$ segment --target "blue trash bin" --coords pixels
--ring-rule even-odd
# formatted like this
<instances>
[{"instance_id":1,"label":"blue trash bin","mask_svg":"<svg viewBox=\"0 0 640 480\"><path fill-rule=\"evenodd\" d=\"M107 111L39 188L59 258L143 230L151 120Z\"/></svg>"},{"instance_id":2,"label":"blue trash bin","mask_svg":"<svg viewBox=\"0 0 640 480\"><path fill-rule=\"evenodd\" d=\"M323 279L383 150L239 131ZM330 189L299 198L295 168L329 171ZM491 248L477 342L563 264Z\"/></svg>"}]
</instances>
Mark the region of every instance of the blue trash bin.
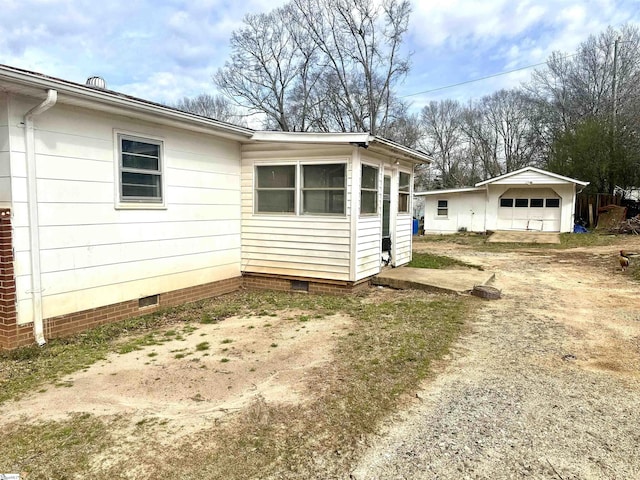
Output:
<instances>
[{"instance_id":1,"label":"blue trash bin","mask_svg":"<svg viewBox=\"0 0 640 480\"><path fill-rule=\"evenodd\" d=\"M417 235L419 231L419 220L414 218L413 221L413 235Z\"/></svg>"}]
</instances>

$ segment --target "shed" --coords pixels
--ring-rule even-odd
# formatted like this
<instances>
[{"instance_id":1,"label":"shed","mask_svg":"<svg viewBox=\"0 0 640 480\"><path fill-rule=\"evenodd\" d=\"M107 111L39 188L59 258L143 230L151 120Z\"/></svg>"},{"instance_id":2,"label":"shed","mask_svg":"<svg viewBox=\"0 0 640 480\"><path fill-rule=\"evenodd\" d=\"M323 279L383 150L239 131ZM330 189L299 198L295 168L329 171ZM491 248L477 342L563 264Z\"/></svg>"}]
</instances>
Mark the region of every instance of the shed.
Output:
<instances>
[{"instance_id":1,"label":"shed","mask_svg":"<svg viewBox=\"0 0 640 480\"><path fill-rule=\"evenodd\" d=\"M299 134L260 132L185 112L102 88L103 83L80 84L7 66L0 67L0 350L71 333L169 306L231 292L242 286L253 288L303 289L312 292L348 292L361 287L386 264L400 265L411 260L411 202L414 164L429 162L429 156L370 134Z\"/></svg>"},{"instance_id":2,"label":"shed","mask_svg":"<svg viewBox=\"0 0 640 480\"><path fill-rule=\"evenodd\" d=\"M573 228L576 199L576 193L586 187L588 183L532 167L527 167L478 183L473 187L419 192L415 193L416 201L417 215L424 216L424 233L453 233L461 231L481 232L500 230L508 230L558 232L571 232Z\"/></svg>"}]
</instances>

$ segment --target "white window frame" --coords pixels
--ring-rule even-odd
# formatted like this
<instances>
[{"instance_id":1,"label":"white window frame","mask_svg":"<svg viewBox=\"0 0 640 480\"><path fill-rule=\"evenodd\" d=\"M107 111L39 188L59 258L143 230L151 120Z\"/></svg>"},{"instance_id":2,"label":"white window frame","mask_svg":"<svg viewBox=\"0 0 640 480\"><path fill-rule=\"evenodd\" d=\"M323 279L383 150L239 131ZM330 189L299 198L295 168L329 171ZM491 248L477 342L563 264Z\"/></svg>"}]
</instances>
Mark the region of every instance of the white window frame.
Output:
<instances>
[{"instance_id":1,"label":"white window frame","mask_svg":"<svg viewBox=\"0 0 640 480\"><path fill-rule=\"evenodd\" d=\"M347 188L348 170L348 166L347 162L341 161L326 161L322 162L299 162L299 186L298 188L300 193L299 198L299 214L306 216L330 216L334 217L339 216L346 216L347 210L347 203L348 193ZM324 188L316 187L305 187L304 180L304 168L308 166L322 166L325 165L342 165L344 173L342 188L334 187L328 187ZM344 197L343 210L341 213L327 212L305 212L304 207L305 192L310 191L328 191L331 190L342 190Z\"/></svg>"},{"instance_id":2,"label":"white window frame","mask_svg":"<svg viewBox=\"0 0 640 480\"><path fill-rule=\"evenodd\" d=\"M166 209L167 196L165 166L165 158L164 139L159 137L152 136L144 134L121 131L114 130L115 156L115 205L116 209ZM150 144L158 146L158 170L141 170L126 168L123 170L122 161L123 157L122 146L122 140L131 140ZM122 175L123 171L128 171L150 174L160 176L160 198L133 197L124 197L122 189Z\"/></svg>"},{"instance_id":3,"label":"white window frame","mask_svg":"<svg viewBox=\"0 0 640 480\"><path fill-rule=\"evenodd\" d=\"M292 163L256 163L254 166L254 183L253 187L254 197L254 209L253 207L254 214L263 215L285 215L289 216L298 214L297 208L299 193L299 183L300 185L298 162ZM294 188L260 188L258 185L258 167L294 167ZM284 190L288 191L293 190L294 196L293 211L289 212L276 212L260 211L258 208L258 190L268 191L269 190L276 190L280 191Z\"/></svg>"},{"instance_id":4,"label":"white window frame","mask_svg":"<svg viewBox=\"0 0 640 480\"><path fill-rule=\"evenodd\" d=\"M411 186L412 178L411 173L402 171L398 171L398 215L406 215L410 214L411 210ZM400 179L402 175L408 175L408 186L407 190L401 190L401 183ZM406 210L401 210L401 206L403 202L400 200L405 197L406 205Z\"/></svg>"},{"instance_id":5,"label":"white window frame","mask_svg":"<svg viewBox=\"0 0 640 480\"><path fill-rule=\"evenodd\" d=\"M380 168L378 165L374 165L363 163L361 165L360 190L360 216L378 216L380 211L379 204L380 177ZM362 182L362 172L365 167L373 169L376 171L376 181L375 188L367 188L363 187ZM362 192L373 192L375 195L375 210L372 212L362 212Z\"/></svg>"},{"instance_id":6,"label":"white window frame","mask_svg":"<svg viewBox=\"0 0 640 480\"><path fill-rule=\"evenodd\" d=\"M437 218L448 218L448 199L440 199L436 200L436 214ZM442 202L444 202L444 206L439 205ZM440 212L444 211L444 213Z\"/></svg>"}]
</instances>

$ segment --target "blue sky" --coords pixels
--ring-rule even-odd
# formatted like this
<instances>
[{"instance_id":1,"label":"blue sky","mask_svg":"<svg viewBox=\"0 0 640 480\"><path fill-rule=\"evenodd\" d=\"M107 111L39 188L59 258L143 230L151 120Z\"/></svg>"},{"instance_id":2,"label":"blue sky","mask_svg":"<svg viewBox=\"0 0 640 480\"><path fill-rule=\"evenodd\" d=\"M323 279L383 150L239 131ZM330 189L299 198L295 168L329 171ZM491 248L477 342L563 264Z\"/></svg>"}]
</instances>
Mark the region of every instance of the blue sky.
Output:
<instances>
[{"instance_id":1,"label":"blue sky","mask_svg":"<svg viewBox=\"0 0 640 480\"><path fill-rule=\"evenodd\" d=\"M185 96L216 92L211 77L228 57L228 42L231 32L240 26L244 14L267 11L285 2L278 0L139 0L119 1L57 0L0 0L0 63L31 70L81 83L94 74L102 76L110 89L157 102L171 103ZM501 88L516 86L530 77L531 68L482 81L423 94L413 94L543 62L554 50L570 53L591 34L598 34L609 25L616 27L628 22L640 25L640 0L412 0L413 10L405 48L412 53L412 70L398 90L417 109L431 100L454 98L465 102Z\"/></svg>"}]
</instances>

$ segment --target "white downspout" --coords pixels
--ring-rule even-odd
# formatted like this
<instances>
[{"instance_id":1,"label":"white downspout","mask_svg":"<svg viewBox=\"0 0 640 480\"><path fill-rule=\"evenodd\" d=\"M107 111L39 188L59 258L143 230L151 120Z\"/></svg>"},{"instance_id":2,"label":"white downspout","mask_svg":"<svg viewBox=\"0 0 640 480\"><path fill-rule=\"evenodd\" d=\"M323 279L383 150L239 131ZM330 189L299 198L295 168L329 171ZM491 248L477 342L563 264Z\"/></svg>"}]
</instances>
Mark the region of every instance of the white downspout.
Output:
<instances>
[{"instance_id":1,"label":"white downspout","mask_svg":"<svg viewBox=\"0 0 640 480\"><path fill-rule=\"evenodd\" d=\"M25 135L25 150L27 177L27 188L30 246L31 274L31 286L34 332L34 336L38 345L43 346L46 342L44 335L44 327L42 303L42 293L41 274L39 228L36 166L35 137L33 118L39 115L55 105L57 101L57 90L50 89L47 93L47 98L41 103L30 110L24 115Z\"/></svg>"}]
</instances>

